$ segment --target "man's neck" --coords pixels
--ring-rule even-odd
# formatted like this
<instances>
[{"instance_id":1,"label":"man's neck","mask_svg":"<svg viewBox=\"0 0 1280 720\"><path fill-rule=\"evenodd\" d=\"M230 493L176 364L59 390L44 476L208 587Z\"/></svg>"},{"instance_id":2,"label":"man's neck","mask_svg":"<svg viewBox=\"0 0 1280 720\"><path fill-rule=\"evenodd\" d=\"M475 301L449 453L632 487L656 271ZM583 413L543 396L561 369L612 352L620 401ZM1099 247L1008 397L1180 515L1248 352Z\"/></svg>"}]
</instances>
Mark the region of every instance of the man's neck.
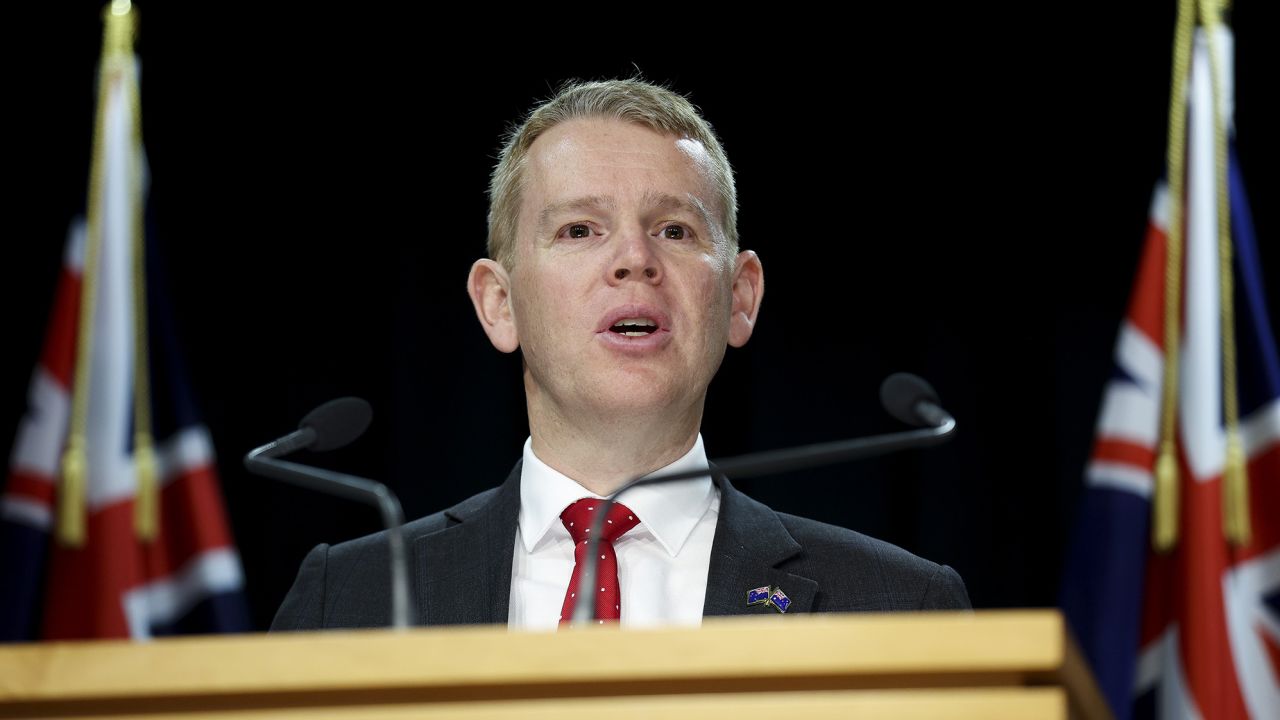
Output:
<instances>
[{"instance_id":1,"label":"man's neck","mask_svg":"<svg viewBox=\"0 0 1280 720\"><path fill-rule=\"evenodd\" d=\"M701 419L701 402L680 417L634 417L586 422L569 422L564 413L549 412L530 403L529 416L533 452L547 465L579 483L588 490L602 496L612 494L628 481L667 466L687 453L696 441Z\"/></svg>"}]
</instances>

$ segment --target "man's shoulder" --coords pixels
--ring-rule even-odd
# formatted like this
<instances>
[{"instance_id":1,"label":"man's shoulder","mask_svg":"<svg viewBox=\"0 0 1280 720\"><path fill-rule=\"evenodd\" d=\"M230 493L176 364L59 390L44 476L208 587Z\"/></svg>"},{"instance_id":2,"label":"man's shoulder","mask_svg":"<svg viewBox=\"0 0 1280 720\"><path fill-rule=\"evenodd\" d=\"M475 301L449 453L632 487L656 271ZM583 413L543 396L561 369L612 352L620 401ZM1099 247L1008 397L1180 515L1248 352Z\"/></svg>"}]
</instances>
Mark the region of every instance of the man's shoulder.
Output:
<instances>
[{"instance_id":1,"label":"man's shoulder","mask_svg":"<svg viewBox=\"0 0 1280 720\"><path fill-rule=\"evenodd\" d=\"M861 564L869 563L879 566L901 567L904 572L916 574L932 574L940 566L890 543L850 529L820 521L787 513L775 511L777 518L803 549L799 557L802 561L815 562L831 561L836 562L854 560Z\"/></svg>"},{"instance_id":2,"label":"man's shoulder","mask_svg":"<svg viewBox=\"0 0 1280 720\"><path fill-rule=\"evenodd\" d=\"M331 545L322 543L313 548L303 560L294 584L278 611L272 626L273 630L317 629L324 627L379 627L389 624L390 590L390 552L389 531L385 530ZM411 557L414 544L420 539L445 530L482 510L493 501L500 487L486 490L447 509L409 522L401 526L405 546Z\"/></svg>"},{"instance_id":3,"label":"man's shoulder","mask_svg":"<svg viewBox=\"0 0 1280 720\"><path fill-rule=\"evenodd\" d=\"M861 609L868 605L887 610L957 609L969 607L968 595L962 580L952 568L920 557L898 546L849 529L778 511L777 518L803 549L784 566L788 571L820 579L826 602L836 604L826 610Z\"/></svg>"},{"instance_id":4,"label":"man's shoulder","mask_svg":"<svg viewBox=\"0 0 1280 720\"><path fill-rule=\"evenodd\" d=\"M758 523L772 515L796 544L795 551L776 567L781 570L816 581L820 589L812 609L817 612L925 610L930 609L959 609L971 607L963 581L955 570L915 555L897 546L850 529L774 510L748 498L745 505L734 502Z\"/></svg>"},{"instance_id":5,"label":"man's shoulder","mask_svg":"<svg viewBox=\"0 0 1280 720\"><path fill-rule=\"evenodd\" d=\"M475 514L493 500L500 487L494 487L472 496L444 510L408 522L400 527L406 546L423 537L448 528ZM365 561L370 553L379 553L384 555L388 553L388 530L383 530L327 547L330 562L341 562L348 559Z\"/></svg>"}]
</instances>

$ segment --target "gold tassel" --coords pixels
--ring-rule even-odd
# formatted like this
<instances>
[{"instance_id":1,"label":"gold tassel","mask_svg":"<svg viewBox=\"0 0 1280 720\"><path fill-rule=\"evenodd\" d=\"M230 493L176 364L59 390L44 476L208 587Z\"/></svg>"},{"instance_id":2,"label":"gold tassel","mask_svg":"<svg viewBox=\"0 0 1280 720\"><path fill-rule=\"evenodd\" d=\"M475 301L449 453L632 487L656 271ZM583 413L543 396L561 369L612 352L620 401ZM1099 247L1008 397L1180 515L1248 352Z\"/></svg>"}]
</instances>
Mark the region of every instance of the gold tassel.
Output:
<instances>
[{"instance_id":1,"label":"gold tassel","mask_svg":"<svg viewBox=\"0 0 1280 720\"><path fill-rule=\"evenodd\" d=\"M1152 542L1157 552L1167 552L1176 544L1178 535L1179 503L1179 473L1174 442L1164 441L1161 446L1155 469L1155 486L1153 496L1153 519Z\"/></svg>"},{"instance_id":2,"label":"gold tassel","mask_svg":"<svg viewBox=\"0 0 1280 720\"><path fill-rule=\"evenodd\" d=\"M1223 533L1228 542L1237 546L1247 544L1251 534L1249 514L1249 491L1245 457L1239 437L1238 376L1234 308L1234 287L1228 181L1227 120L1224 116L1221 85L1231 81L1222 77L1218 41L1222 4L1208 0L1200 0L1202 17L1206 28L1213 81L1216 190L1218 232L1222 377L1222 398L1226 445L1221 491Z\"/></svg>"},{"instance_id":3,"label":"gold tassel","mask_svg":"<svg viewBox=\"0 0 1280 720\"><path fill-rule=\"evenodd\" d=\"M1242 446L1237 432L1228 432L1226 454L1223 478L1223 519L1226 538L1235 546L1246 545L1250 541L1251 529L1249 506L1247 468Z\"/></svg>"},{"instance_id":4,"label":"gold tassel","mask_svg":"<svg viewBox=\"0 0 1280 720\"><path fill-rule=\"evenodd\" d=\"M72 435L62 457L61 466L61 482L58 492L58 514L57 539L62 545L72 547L84 546L86 533L86 492L87 456L82 436Z\"/></svg>"},{"instance_id":5,"label":"gold tassel","mask_svg":"<svg viewBox=\"0 0 1280 720\"><path fill-rule=\"evenodd\" d=\"M134 509L134 522L136 535L140 541L151 542L157 534L159 522L158 501L158 490L156 480L156 466L155 455L150 434L140 432L135 435L134 458L137 481L137 486Z\"/></svg>"},{"instance_id":6,"label":"gold tassel","mask_svg":"<svg viewBox=\"0 0 1280 720\"><path fill-rule=\"evenodd\" d=\"M1169 185L1169 212L1165 266L1163 355L1164 359L1160 414L1160 449L1155 468L1152 498L1152 543L1157 552L1169 552L1178 541L1179 501L1179 476L1175 442L1177 413L1184 232L1183 202L1186 141L1186 88L1189 71L1195 21L1195 0L1179 0L1174 41L1166 158L1166 175Z\"/></svg>"}]
</instances>

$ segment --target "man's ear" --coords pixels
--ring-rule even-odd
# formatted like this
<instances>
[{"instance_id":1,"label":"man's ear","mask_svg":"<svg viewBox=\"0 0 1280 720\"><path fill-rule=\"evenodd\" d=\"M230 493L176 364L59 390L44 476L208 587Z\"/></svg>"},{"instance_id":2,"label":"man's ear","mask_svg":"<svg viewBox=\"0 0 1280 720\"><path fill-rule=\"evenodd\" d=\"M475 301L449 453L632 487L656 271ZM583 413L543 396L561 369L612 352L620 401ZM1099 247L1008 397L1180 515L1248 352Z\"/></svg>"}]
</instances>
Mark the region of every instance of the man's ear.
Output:
<instances>
[{"instance_id":1,"label":"man's ear","mask_svg":"<svg viewBox=\"0 0 1280 720\"><path fill-rule=\"evenodd\" d=\"M728 342L732 347L741 347L747 343L753 331L764 292L764 284L762 264L756 253L748 250L740 252L736 260L732 290L732 300Z\"/></svg>"},{"instance_id":2,"label":"man's ear","mask_svg":"<svg viewBox=\"0 0 1280 720\"><path fill-rule=\"evenodd\" d=\"M483 329L495 348L505 353L514 352L519 346L518 335L511 303L510 276L500 263L489 259L480 259L473 264L467 280L467 290Z\"/></svg>"}]
</instances>

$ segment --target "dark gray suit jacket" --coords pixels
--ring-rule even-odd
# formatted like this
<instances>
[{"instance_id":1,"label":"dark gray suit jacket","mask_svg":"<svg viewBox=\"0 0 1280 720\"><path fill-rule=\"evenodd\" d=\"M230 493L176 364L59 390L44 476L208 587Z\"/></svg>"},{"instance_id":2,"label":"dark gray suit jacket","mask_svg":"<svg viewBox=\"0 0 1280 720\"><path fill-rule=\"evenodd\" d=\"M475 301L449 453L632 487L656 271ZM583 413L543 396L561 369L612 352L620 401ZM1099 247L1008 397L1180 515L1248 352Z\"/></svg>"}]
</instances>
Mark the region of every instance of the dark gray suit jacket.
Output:
<instances>
[{"instance_id":1,"label":"dark gray suit jacket","mask_svg":"<svg viewBox=\"0 0 1280 720\"><path fill-rule=\"evenodd\" d=\"M853 531L774 511L736 490L725 478L716 478L722 499L714 536L703 613L705 617L778 612L768 605L747 606L747 591L764 586L777 586L793 600L787 612L897 611L969 608L969 600L962 580L955 571ZM521 472L519 463L503 485L472 497L449 509L408 523L404 528L418 622L433 625L507 623ZM272 625L272 630L379 627L390 623L390 590L387 543L385 531L334 546L319 545L308 554Z\"/></svg>"}]
</instances>

